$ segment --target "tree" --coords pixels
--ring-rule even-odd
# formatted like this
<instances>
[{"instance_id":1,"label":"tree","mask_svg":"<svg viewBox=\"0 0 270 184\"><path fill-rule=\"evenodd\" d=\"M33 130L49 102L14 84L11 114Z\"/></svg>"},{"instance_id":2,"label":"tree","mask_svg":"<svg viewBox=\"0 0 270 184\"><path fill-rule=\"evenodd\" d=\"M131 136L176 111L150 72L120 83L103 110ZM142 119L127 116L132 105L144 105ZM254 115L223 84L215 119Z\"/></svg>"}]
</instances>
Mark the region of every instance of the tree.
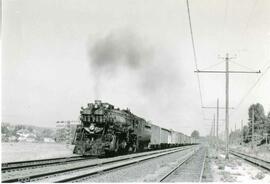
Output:
<instances>
[{"instance_id":1,"label":"tree","mask_svg":"<svg viewBox=\"0 0 270 184\"><path fill-rule=\"evenodd\" d=\"M195 130L191 133L191 137L198 139L199 137L200 136L198 131L196 130Z\"/></svg>"},{"instance_id":2,"label":"tree","mask_svg":"<svg viewBox=\"0 0 270 184\"><path fill-rule=\"evenodd\" d=\"M236 131L232 131L229 136L229 139L230 143L237 144L241 143L242 139L242 134L241 130L234 130Z\"/></svg>"},{"instance_id":3,"label":"tree","mask_svg":"<svg viewBox=\"0 0 270 184\"><path fill-rule=\"evenodd\" d=\"M265 131L267 132L264 132L268 134L266 134L268 138L267 139L269 143L270 135L270 112L268 112L265 123Z\"/></svg>"},{"instance_id":4,"label":"tree","mask_svg":"<svg viewBox=\"0 0 270 184\"><path fill-rule=\"evenodd\" d=\"M1 128L1 134L9 134L9 129L8 128L9 124L2 123Z\"/></svg>"},{"instance_id":5,"label":"tree","mask_svg":"<svg viewBox=\"0 0 270 184\"><path fill-rule=\"evenodd\" d=\"M268 112L268 114L266 118L265 125L266 123L266 131L269 135L270 133L270 112Z\"/></svg>"},{"instance_id":6,"label":"tree","mask_svg":"<svg viewBox=\"0 0 270 184\"><path fill-rule=\"evenodd\" d=\"M53 137L54 135L53 136L54 133L52 129L46 129L48 128L44 129L41 131L43 137Z\"/></svg>"},{"instance_id":7,"label":"tree","mask_svg":"<svg viewBox=\"0 0 270 184\"><path fill-rule=\"evenodd\" d=\"M249 128L249 134L251 137L252 131L252 115L254 109L254 134L256 134L262 136L263 136L263 133L266 133L266 117L265 115L263 106L259 103L255 104L252 104L249 108L248 112L249 116L249 124L248 122Z\"/></svg>"}]
</instances>

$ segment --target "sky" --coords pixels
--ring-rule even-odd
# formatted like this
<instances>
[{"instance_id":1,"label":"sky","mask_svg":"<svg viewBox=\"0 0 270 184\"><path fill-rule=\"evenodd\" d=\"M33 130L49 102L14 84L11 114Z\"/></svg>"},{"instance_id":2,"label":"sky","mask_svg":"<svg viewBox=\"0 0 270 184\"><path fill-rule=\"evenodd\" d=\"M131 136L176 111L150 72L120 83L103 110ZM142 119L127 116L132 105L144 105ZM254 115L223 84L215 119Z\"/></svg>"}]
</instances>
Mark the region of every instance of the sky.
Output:
<instances>
[{"instance_id":1,"label":"sky","mask_svg":"<svg viewBox=\"0 0 270 184\"><path fill-rule=\"evenodd\" d=\"M215 106L218 97L221 106L225 106L225 74L199 74L201 84L202 104L201 102L194 61L188 18L186 0L116 0L112 1L94 0L4 0L2 6L2 77L2 122L18 123L49 127L55 127L56 121L71 120L78 120L80 108L97 99L110 103L122 109L128 108L135 114L160 126L182 132L188 135L195 129L203 135L209 134L213 120L203 120L213 118L215 110L201 108L201 106ZM198 65L198 69L225 70L225 64L222 58L227 53L235 58L229 61L230 70L261 70L263 74L230 74L229 98L230 106L236 108L230 111L230 129L240 128L242 119L246 125L248 108L252 103L261 103L264 107L266 113L270 111L269 84L270 76L269 68L270 60L270 0L189 0L191 19ZM224 110L220 109L220 132L224 131ZM260 79L251 92L247 91Z\"/></svg>"}]
</instances>

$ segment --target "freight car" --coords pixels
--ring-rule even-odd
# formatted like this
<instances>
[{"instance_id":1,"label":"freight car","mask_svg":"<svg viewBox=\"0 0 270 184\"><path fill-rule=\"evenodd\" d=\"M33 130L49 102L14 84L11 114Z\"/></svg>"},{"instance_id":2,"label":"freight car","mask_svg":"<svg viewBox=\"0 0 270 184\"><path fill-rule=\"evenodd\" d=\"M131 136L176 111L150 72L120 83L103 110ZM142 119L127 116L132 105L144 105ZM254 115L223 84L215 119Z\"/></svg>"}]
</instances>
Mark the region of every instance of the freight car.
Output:
<instances>
[{"instance_id":1,"label":"freight car","mask_svg":"<svg viewBox=\"0 0 270 184\"><path fill-rule=\"evenodd\" d=\"M73 153L86 156L98 156L111 155L116 153L120 153L124 154L148 149L158 149L191 144L190 137L178 132L177 132L163 128L148 122L141 118L131 113L129 109L121 110L108 103L103 103L100 101L96 100L95 103L91 103L85 108L81 107L80 116L81 124L77 126L73 142L75 146Z\"/></svg>"}]
</instances>

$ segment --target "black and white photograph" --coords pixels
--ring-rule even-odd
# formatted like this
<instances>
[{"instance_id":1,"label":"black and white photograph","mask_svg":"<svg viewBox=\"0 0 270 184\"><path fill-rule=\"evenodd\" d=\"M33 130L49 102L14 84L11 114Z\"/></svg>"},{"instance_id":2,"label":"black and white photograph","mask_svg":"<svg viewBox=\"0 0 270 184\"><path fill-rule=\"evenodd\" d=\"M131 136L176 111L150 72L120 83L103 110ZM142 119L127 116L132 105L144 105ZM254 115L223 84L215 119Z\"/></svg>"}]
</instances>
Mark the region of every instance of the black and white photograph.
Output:
<instances>
[{"instance_id":1,"label":"black and white photograph","mask_svg":"<svg viewBox=\"0 0 270 184\"><path fill-rule=\"evenodd\" d=\"M270 183L270 11L270 0L1 0L1 151L1 183L8 183L155 183L195 182L218 183L228 182L239 183Z\"/></svg>"}]
</instances>

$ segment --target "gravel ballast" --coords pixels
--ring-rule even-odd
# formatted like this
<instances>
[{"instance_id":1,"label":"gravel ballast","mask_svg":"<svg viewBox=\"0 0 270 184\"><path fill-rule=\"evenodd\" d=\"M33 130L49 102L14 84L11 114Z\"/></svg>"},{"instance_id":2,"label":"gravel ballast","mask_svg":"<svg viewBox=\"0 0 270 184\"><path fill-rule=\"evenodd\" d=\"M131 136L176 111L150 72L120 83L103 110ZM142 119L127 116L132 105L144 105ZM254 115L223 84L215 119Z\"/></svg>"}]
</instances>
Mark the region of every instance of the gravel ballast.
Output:
<instances>
[{"instance_id":1,"label":"gravel ballast","mask_svg":"<svg viewBox=\"0 0 270 184\"><path fill-rule=\"evenodd\" d=\"M179 152L163 156L146 161L135 164L122 168L112 171L99 174L80 181L78 182L158 182L160 178L170 170L174 168L176 165L182 161L184 157L191 153L191 151L189 150L185 150Z\"/></svg>"}]
</instances>

